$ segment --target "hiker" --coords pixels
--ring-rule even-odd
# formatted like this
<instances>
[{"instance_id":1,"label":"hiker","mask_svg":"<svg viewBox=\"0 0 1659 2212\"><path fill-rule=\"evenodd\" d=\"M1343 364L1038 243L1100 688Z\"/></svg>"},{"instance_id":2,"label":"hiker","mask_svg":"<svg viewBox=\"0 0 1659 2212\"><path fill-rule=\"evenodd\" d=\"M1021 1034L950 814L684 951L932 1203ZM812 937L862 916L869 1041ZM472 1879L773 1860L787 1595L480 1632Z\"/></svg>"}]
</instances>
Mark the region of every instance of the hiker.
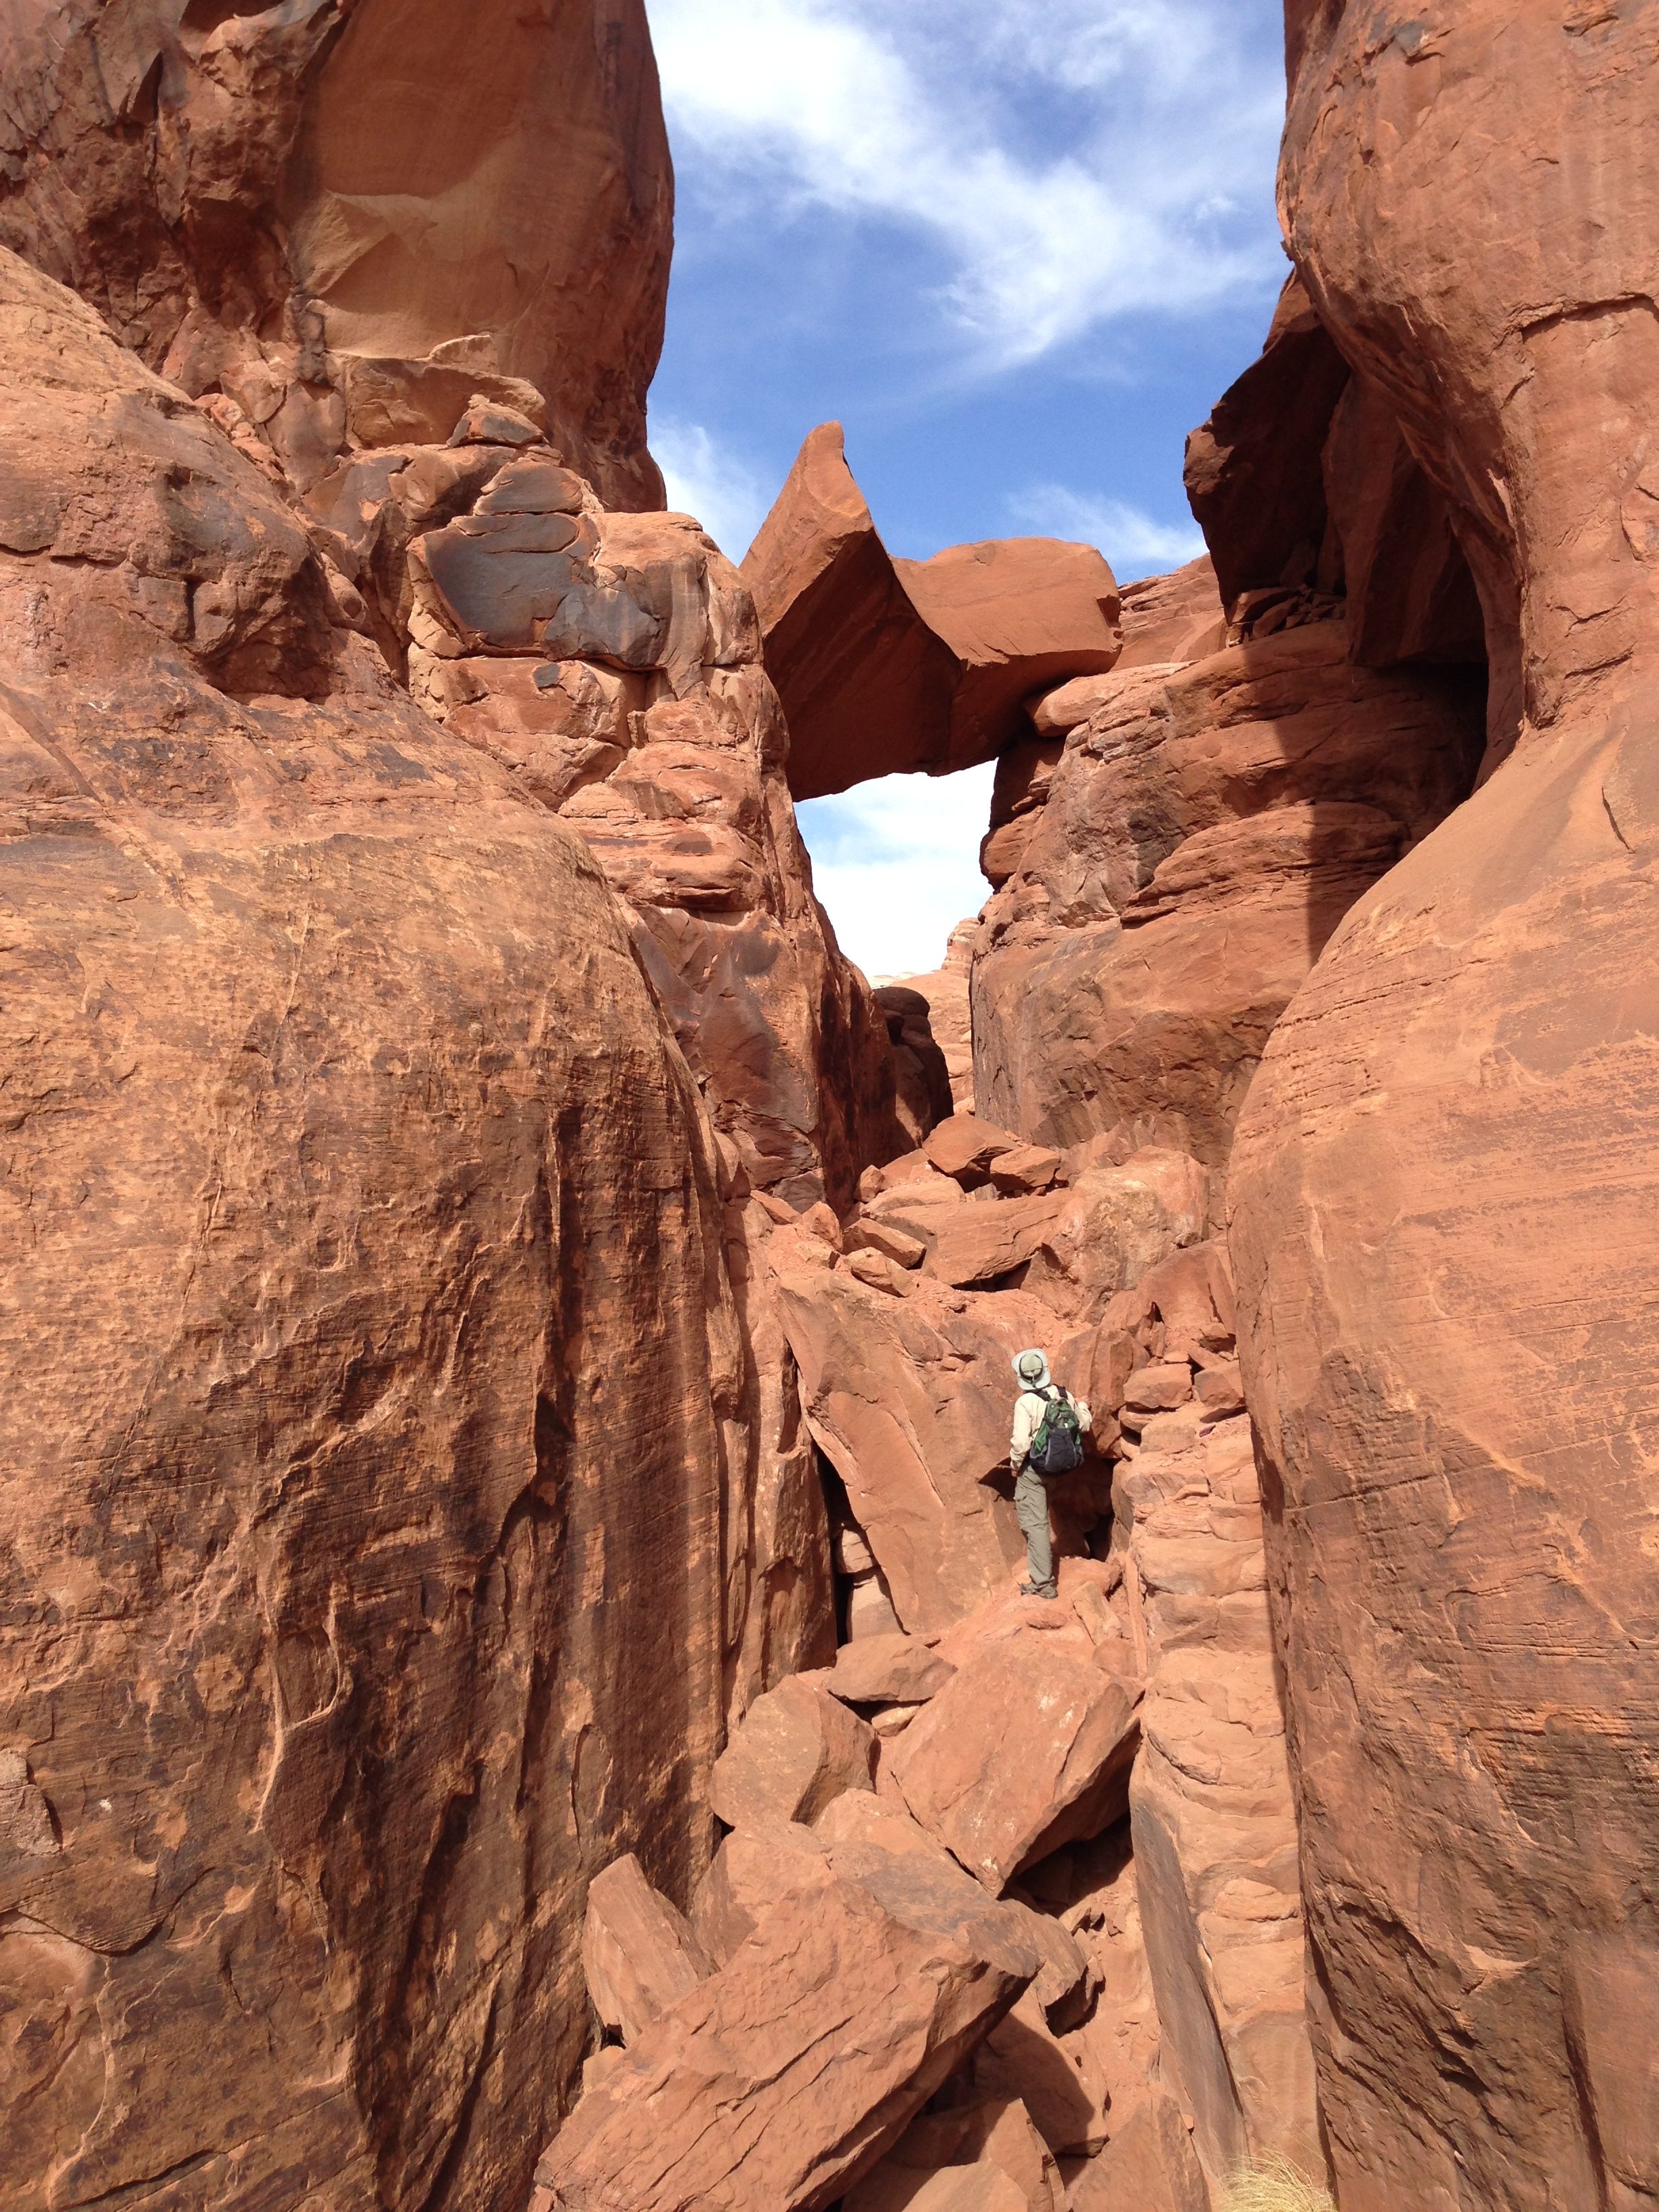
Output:
<instances>
[{"instance_id":1,"label":"hiker","mask_svg":"<svg viewBox=\"0 0 1659 2212\"><path fill-rule=\"evenodd\" d=\"M1045 1353L1037 1348L1020 1352L1012 1364L1022 1387L1015 1405L1010 1456L1016 1478L1014 1498L1018 1524L1026 1539L1028 1580L1019 1585L1022 1596L1056 1597L1045 1478L1072 1471L1082 1462L1081 1434L1092 1427L1089 1407L1053 1382Z\"/></svg>"}]
</instances>

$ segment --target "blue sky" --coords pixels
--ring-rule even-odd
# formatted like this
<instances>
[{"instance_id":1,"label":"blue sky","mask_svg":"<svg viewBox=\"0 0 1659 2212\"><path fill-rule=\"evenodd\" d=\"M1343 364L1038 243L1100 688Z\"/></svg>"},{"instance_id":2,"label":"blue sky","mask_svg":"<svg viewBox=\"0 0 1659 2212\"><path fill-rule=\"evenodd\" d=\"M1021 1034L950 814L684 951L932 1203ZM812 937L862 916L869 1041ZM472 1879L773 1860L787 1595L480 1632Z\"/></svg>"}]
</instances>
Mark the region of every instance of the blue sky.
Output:
<instances>
[{"instance_id":1,"label":"blue sky","mask_svg":"<svg viewBox=\"0 0 1659 2212\"><path fill-rule=\"evenodd\" d=\"M1122 580L1176 565L1200 547L1180 487L1182 439L1260 344L1285 268L1272 205L1283 91L1280 0L647 0L678 171L679 216L667 345L651 400L652 440L675 504L696 513L738 559L810 428L831 416L846 423L849 458L890 548L920 558L963 540L1023 533L1083 538L1101 545ZM940 781L898 778L800 810L819 890L848 951L872 973L899 973L936 964L949 928L986 896L974 859L988 812L988 770Z\"/></svg>"}]
</instances>

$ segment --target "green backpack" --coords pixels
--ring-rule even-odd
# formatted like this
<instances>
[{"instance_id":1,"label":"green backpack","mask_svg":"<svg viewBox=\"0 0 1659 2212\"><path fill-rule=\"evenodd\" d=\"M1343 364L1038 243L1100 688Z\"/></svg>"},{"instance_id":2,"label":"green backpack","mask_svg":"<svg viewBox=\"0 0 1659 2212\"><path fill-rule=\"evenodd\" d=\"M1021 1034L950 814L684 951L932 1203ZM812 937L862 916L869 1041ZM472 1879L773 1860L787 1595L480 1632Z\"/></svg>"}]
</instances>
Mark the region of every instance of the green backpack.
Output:
<instances>
[{"instance_id":1,"label":"green backpack","mask_svg":"<svg viewBox=\"0 0 1659 2212\"><path fill-rule=\"evenodd\" d=\"M1082 1429L1070 1397L1063 1389L1051 1384L1046 1408L1028 1453L1028 1463L1044 1477L1056 1476L1075 1470L1083 1462Z\"/></svg>"}]
</instances>

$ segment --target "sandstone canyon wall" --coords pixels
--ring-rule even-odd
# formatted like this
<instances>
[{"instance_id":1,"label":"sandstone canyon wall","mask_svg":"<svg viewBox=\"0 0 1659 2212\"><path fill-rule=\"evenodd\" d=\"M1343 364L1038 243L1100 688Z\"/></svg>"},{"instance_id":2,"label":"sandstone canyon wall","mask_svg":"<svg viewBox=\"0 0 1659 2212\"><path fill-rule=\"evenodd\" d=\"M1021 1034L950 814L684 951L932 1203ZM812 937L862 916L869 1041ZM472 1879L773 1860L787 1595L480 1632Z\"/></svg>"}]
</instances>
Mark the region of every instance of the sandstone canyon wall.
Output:
<instances>
[{"instance_id":1,"label":"sandstone canyon wall","mask_svg":"<svg viewBox=\"0 0 1659 2212\"><path fill-rule=\"evenodd\" d=\"M1283 210L1295 266L1263 346L1188 444L1206 558L1121 590L1094 550L1015 540L892 561L830 424L812 433L742 572L661 495L642 433L665 283L672 189L642 8L628 0L532 8L18 0L0 22L0 769L5 978L0 1698L0 2203L438 2212L1218 2212L1240 2166L1280 2158L1352 2212L1633 2212L1658 2196L1647 1413L1652 1192L1647 651L1650 11L1619 3L1404 19L1292 0ZM870 992L817 908L791 799L995 757L985 903L937 974ZM1036 1342L1095 1414L1084 1464L1049 1486L1056 1590L1030 1594L1007 1451L1014 1354Z\"/></svg>"},{"instance_id":2,"label":"sandstone canyon wall","mask_svg":"<svg viewBox=\"0 0 1659 2212\"><path fill-rule=\"evenodd\" d=\"M1468 7L1409 21L1328 3L1291 9L1293 77L1281 197L1290 246L1326 331L1386 401L1449 516L1479 589L1492 672L1490 781L1349 915L1270 1045L1238 1134L1232 1197L1246 1372L1258 1430L1298 1779L1324 2106L1346 2208L1636 2206L1659 2193L1655 2094L1652 1478L1647 1437L1656 1176L1649 672L1655 600L1647 428L1654 386L1652 17L1625 6Z\"/></svg>"},{"instance_id":3,"label":"sandstone canyon wall","mask_svg":"<svg viewBox=\"0 0 1659 2212\"><path fill-rule=\"evenodd\" d=\"M713 1846L708 1791L729 1717L786 1672L835 1650L824 1498L753 1242L897 1146L884 1024L814 904L782 772L787 738L746 592L690 519L618 513L653 493L641 410L660 325L671 185L640 10L143 9L112 5L9 15L0 384L7 957L5 1651L0 1778L0 1972L7 1992L5 2203L28 2208L132 2194L158 2206L519 2203L588 2045L579 1943L587 1878L625 1849L684 1897Z\"/></svg>"},{"instance_id":4,"label":"sandstone canyon wall","mask_svg":"<svg viewBox=\"0 0 1659 2212\"><path fill-rule=\"evenodd\" d=\"M558 0L543 8L456 7L439 0L302 0L265 9L193 0L15 0L0 27L0 240L94 305L122 342L193 398L209 396L227 428L257 428L302 489L349 447L443 440L475 391L533 412L605 500L623 507L660 504L662 483L645 447L644 398L660 346L672 232L672 179L641 0Z\"/></svg>"}]
</instances>

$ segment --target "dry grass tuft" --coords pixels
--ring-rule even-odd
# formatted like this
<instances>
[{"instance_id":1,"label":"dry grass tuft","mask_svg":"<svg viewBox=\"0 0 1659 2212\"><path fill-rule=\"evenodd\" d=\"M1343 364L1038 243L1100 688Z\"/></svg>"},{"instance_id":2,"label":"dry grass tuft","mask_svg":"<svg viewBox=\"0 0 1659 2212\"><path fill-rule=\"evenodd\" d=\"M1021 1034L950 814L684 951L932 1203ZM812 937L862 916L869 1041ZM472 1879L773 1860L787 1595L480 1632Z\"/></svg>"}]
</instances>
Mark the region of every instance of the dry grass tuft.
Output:
<instances>
[{"instance_id":1,"label":"dry grass tuft","mask_svg":"<svg viewBox=\"0 0 1659 2212\"><path fill-rule=\"evenodd\" d=\"M1323 2185L1311 2181L1285 2160L1268 2156L1237 2171L1227 2188L1222 2201L1222 2212L1336 2212L1332 2197Z\"/></svg>"}]
</instances>

